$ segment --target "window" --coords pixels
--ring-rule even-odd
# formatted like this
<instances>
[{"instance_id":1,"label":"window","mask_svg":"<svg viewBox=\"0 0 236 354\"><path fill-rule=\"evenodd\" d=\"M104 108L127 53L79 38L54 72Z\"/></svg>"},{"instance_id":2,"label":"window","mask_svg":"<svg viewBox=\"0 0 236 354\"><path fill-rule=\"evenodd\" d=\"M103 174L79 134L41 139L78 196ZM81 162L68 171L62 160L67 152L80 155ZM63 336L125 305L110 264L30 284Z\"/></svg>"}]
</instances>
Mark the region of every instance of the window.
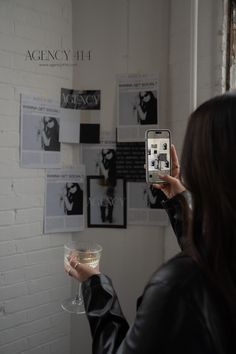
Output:
<instances>
[{"instance_id":1,"label":"window","mask_svg":"<svg viewBox=\"0 0 236 354\"><path fill-rule=\"evenodd\" d=\"M236 89L236 0L229 0L228 3L228 24L227 45L227 49L226 70L226 90L232 89Z\"/></svg>"}]
</instances>

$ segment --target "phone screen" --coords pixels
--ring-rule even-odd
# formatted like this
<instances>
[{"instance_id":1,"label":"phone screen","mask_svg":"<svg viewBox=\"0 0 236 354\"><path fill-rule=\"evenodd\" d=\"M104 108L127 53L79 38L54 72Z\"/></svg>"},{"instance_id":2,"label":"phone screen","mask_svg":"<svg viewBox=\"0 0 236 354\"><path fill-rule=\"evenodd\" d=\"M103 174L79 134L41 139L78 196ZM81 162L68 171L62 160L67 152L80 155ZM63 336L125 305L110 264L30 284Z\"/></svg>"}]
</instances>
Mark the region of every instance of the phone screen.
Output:
<instances>
[{"instance_id":1,"label":"phone screen","mask_svg":"<svg viewBox=\"0 0 236 354\"><path fill-rule=\"evenodd\" d=\"M170 139L170 130L148 130L146 133L146 178L148 183L153 183L164 182L158 177L161 175L166 175L166 174L170 175L171 170L170 149L171 144Z\"/></svg>"}]
</instances>

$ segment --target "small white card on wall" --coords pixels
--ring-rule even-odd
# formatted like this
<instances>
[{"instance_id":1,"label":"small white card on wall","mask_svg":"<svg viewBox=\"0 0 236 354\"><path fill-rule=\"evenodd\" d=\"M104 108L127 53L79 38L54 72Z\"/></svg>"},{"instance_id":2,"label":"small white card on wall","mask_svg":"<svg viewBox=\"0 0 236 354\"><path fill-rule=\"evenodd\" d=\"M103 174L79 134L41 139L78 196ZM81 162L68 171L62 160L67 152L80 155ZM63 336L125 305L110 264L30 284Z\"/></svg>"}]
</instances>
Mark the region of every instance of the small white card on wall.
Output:
<instances>
[{"instance_id":1,"label":"small white card on wall","mask_svg":"<svg viewBox=\"0 0 236 354\"><path fill-rule=\"evenodd\" d=\"M79 143L80 141L80 111L78 110L61 108L61 125L60 134L59 138L60 142L69 143Z\"/></svg>"}]
</instances>

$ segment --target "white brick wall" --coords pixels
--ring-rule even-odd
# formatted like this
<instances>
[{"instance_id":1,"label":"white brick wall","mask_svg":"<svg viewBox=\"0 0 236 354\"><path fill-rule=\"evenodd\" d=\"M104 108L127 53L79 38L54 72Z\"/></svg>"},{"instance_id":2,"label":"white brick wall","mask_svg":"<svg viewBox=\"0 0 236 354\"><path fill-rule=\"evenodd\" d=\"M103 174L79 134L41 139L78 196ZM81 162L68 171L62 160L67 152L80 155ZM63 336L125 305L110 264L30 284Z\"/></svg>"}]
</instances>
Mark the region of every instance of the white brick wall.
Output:
<instances>
[{"instance_id":1,"label":"white brick wall","mask_svg":"<svg viewBox=\"0 0 236 354\"><path fill-rule=\"evenodd\" d=\"M67 48L71 48L72 42L72 17L70 0L0 0L0 354L7 354L53 354L70 354L70 316L61 310L60 303L70 292L70 280L63 272L63 244L72 236L69 234L43 235L44 170L27 170L19 167L19 125L20 93L32 93L45 96L59 97L60 87L72 87L72 68L43 68L34 63L25 60L26 51L40 48L60 49L65 38L67 38ZM65 165L72 163L72 152L69 146L63 146L63 157Z\"/></svg>"}]
</instances>

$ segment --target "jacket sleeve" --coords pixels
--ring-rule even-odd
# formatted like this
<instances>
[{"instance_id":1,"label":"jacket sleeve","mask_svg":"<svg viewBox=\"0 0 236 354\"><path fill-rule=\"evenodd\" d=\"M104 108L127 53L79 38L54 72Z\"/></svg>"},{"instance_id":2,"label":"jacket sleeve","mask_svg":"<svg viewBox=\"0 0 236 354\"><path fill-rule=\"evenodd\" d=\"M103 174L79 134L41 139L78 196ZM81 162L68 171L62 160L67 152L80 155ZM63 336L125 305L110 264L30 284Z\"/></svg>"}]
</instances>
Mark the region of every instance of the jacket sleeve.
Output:
<instances>
[{"instance_id":1,"label":"jacket sleeve","mask_svg":"<svg viewBox=\"0 0 236 354\"><path fill-rule=\"evenodd\" d=\"M88 319L93 340L93 354L114 354L126 335L129 328L129 326L123 314L115 291L109 278L102 274L91 276L87 281L82 283L82 287L86 313Z\"/></svg>"},{"instance_id":2,"label":"jacket sleeve","mask_svg":"<svg viewBox=\"0 0 236 354\"><path fill-rule=\"evenodd\" d=\"M184 206L188 207L188 210L191 210L191 197L189 193L190 192L185 191L179 194L178 194L172 198L162 202L162 206L166 211L169 217L173 230L175 234L180 247L183 249L183 225L184 225L186 221L184 215L185 212L187 212L187 207L184 211Z\"/></svg>"}]
</instances>

